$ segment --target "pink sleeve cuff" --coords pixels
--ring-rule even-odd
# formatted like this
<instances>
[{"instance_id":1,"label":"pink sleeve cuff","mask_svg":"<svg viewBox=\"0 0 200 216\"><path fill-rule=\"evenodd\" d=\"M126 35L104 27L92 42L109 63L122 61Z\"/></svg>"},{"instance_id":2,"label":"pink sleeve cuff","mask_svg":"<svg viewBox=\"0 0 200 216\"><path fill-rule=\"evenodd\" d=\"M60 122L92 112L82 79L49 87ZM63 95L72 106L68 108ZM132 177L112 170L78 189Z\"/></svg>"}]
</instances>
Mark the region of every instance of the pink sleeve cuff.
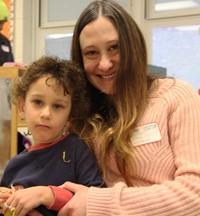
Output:
<instances>
[{"instance_id":1,"label":"pink sleeve cuff","mask_svg":"<svg viewBox=\"0 0 200 216\"><path fill-rule=\"evenodd\" d=\"M65 189L57 187L58 186L50 186L52 185L48 186L51 188L54 194L55 199L53 204L47 208L53 210L58 211L71 199L73 195L72 192L69 191Z\"/></svg>"}]
</instances>

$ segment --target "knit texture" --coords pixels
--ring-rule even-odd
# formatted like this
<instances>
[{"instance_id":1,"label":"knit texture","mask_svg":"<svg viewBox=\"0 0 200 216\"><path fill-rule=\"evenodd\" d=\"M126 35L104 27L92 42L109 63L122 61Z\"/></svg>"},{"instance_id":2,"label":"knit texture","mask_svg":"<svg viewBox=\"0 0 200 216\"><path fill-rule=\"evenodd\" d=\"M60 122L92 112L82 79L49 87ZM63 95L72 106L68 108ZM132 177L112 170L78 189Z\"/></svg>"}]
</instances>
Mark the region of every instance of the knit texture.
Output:
<instances>
[{"instance_id":1,"label":"knit texture","mask_svg":"<svg viewBox=\"0 0 200 216\"><path fill-rule=\"evenodd\" d=\"M125 216L129 215L134 216L187 216L195 216L200 215L200 98L191 85L188 84L183 81L166 78L167 79L160 79L158 87L150 94L148 105L143 117L138 126L145 125L152 123L157 123L161 136L161 140L153 142L140 144L135 146L133 142L134 149L133 168L130 172L132 175L132 183L133 187L127 187L123 181L123 179L118 177L119 173L115 165L110 168L110 178L107 182L110 188L100 188L92 187L89 189L87 201L87 216L118 216L116 215ZM100 153L96 151L96 156Z\"/></svg>"}]
</instances>

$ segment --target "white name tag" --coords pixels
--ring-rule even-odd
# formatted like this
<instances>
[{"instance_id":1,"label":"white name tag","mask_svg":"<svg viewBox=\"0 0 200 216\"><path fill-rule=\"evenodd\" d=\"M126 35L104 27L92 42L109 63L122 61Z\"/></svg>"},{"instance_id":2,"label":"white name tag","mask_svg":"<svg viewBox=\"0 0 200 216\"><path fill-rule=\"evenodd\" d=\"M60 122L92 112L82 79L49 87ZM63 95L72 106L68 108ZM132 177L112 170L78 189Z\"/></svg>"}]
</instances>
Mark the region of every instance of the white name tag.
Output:
<instances>
[{"instance_id":1,"label":"white name tag","mask_svg":"<svg viewBox=\"0 0 200 216\"><path fill-rule=\"evenodd\" d=\"M149 124L143 125L138 127L134 129L133 134L131 139L132 143L134 146L138 146L144 144L154 142L161 140L161 136L159 128L157 123L151 123Z\"/></svg>"},{"instance_id":2,"label":"white name tag","mask_svg":"<svg viewBox=\"0 0 200 216\"><path fill-rule=\"evenodd\" d=\"M5 45L1 45L1 49L5 52L9 52L10 51L9 47Z\"/></svg>"}]
</instances>

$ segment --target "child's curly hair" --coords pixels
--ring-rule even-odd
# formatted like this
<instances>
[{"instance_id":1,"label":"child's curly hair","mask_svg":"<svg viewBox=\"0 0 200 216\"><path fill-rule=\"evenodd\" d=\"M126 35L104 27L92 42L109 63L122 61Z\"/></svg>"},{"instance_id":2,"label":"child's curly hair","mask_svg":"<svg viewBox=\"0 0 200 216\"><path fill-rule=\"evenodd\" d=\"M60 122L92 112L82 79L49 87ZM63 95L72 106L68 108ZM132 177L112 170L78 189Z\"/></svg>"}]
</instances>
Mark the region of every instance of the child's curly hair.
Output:
<instances>
[{"instance_id":1,"label":"child's curly hair","mask_svg":"<svg viewBox=\"0 0 200 216\"><path fill-rule=\"evenodd\" d=\"M29 65L27 71L23 72L23 75L18 78L14 84L13 89L13 101L16 105L19 98L26 99L26 93L29 89L31 84L43 76L50 75L50 78L47 79L46 82L48 85L48 79L53 78L56 79L57 83L62 86L64 91L64 95L66 94L70 94L72 99L72 106L70 114L70 118L72 123L72 127L79 127L83 126L84 122L87 118L90 107L90 103L89 98L87 94L86 87L86 80L85 73L79 68L77 64L69 60L63 60L57 57L53 56L43 56Z\"/></svg>"}]
</instances>

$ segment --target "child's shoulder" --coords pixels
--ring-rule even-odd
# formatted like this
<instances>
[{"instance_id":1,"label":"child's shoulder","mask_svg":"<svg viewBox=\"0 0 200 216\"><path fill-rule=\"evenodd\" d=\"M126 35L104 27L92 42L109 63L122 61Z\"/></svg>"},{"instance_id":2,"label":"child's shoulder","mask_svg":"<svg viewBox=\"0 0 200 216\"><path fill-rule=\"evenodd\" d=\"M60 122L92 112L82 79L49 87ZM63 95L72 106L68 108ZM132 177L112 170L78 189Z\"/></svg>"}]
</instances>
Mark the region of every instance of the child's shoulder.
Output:
<instances>
[{"instance_id":1,"label":"child's shoulder","mask_svg":"<svg viewBox=\"0 0 200 216\"><path fill-rule=\"evenodd\" d=\"M77 136L79 135L72 133L70 133L60 142L65 143L66 146L71 146L73 148L88 148L88 147L84 141L79 137L81 136Z\"/></svg>"}]
</instances>

